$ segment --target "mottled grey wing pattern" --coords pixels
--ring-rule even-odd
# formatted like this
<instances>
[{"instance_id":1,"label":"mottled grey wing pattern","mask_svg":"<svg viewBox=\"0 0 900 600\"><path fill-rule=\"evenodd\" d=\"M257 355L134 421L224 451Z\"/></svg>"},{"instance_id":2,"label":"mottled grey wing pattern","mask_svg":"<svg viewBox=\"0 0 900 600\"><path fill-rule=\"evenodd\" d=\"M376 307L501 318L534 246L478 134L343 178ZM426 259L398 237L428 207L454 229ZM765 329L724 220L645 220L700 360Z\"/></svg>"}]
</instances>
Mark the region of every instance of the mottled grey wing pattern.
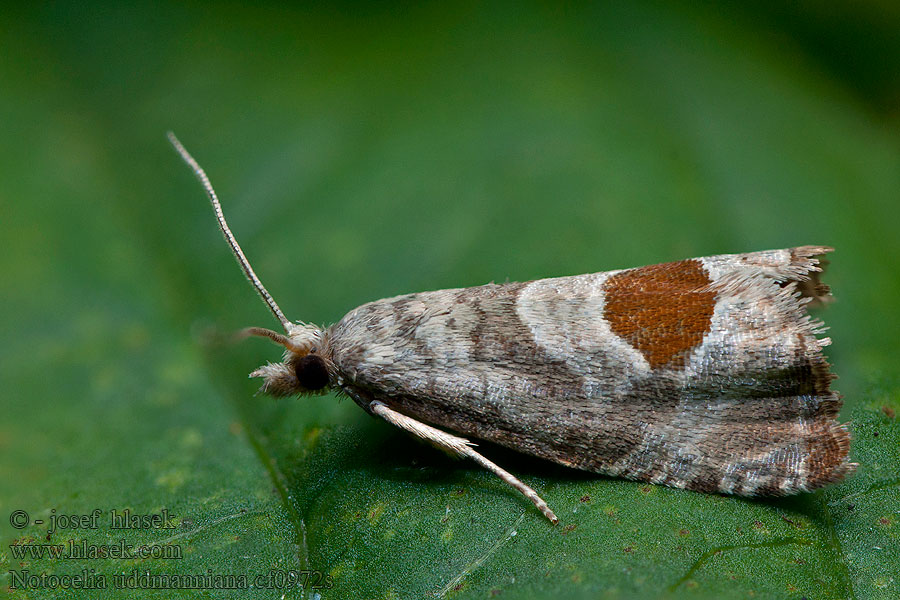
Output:
<instances>
[{"instance_id":1,"label":"mottled grey wing pattern","mask_svg":"<svg viewBox=\"0 0 900 600\"><path fill-rule=\"evenodd\" d=\"M413 294L374 302L355 309L327 332L332 359L346 385L368 400L379 400L399 412L430 423L584 470L698 490L745 494L787 494L815 488L842 477L853 468L847 461L849 435L834 419L840 406L839 396L829 388L832 377L820 349L830 341L816 338L821 326L807 316L805 304L809 298L825 299L829 291L815 278L821 247L803 248L701 258L622 271Z\"/></svg>"}]
</instances>

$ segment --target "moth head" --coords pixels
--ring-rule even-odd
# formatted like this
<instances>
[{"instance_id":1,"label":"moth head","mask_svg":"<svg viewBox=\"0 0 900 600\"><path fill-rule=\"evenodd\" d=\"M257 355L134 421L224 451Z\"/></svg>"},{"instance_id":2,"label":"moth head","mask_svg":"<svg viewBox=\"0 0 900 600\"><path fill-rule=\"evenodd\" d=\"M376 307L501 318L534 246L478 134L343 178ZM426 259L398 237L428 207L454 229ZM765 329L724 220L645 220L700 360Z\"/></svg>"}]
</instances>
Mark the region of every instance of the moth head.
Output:
<instances>
[{"instance_id":1,"label":"moth head","mask_svg":"<svg viewBox=\"0 0 900 600\"><path fill-rule=\"evenodd\" d=\"M269 363L260 367L250 374L251 377L263 378L262 392L276 397L304 394L324 393L330 387L333 375L334 366L329 359L326 347L326 333L314 325L289 323L288 333L284 335L264 328L251 328L244 330L244 334L266 337L285 347L284 360L279 363Z\"/></svg>"},{"instance_id":2,"label":"moth head","mask_svg":"<svg viewBox=\"0 0 900 600\"><path fill-rule=\"evenodd\" d=\"M181 157L191 168L203 187L213 207L220 229L244 273L274 316L281 322L285 333L281 334L268 329L254 327L243 330L242 335L266 337L285 347L283 362L264 365L253 372L250 377L264 377L263 392L276 396L318 393L326 391L333 381L335 369L326 348L327 339L326 332L319 328L308 324L290 322L258 278L228 225L216 193L203 169L172 133L168 132L169 140Z\"/></svg>"}]
</instances>

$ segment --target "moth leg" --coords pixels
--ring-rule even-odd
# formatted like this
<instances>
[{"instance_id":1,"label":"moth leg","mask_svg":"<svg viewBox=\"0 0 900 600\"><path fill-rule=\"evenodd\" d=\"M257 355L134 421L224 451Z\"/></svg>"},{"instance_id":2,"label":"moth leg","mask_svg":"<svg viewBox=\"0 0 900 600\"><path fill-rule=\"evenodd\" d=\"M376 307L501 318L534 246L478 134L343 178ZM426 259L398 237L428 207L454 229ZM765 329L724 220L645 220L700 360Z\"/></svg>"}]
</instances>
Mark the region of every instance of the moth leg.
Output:
<instances>
[{"instance_id":1,"label":"moth leg","mask_svg":"<svg viewBox=\"0 0 900 600\"><path fill-rule=\"evenodd\" d=\"M514 476L477 452L472 447L472 442L437 429L391 409L380 401L373 401L369 406L370 410L390 423L461 458L470 458L499 477L505 482L520 492L526 497L554 524L558 524L558 519L542 498L531 488Z\"/></svg>"}]
</instances>

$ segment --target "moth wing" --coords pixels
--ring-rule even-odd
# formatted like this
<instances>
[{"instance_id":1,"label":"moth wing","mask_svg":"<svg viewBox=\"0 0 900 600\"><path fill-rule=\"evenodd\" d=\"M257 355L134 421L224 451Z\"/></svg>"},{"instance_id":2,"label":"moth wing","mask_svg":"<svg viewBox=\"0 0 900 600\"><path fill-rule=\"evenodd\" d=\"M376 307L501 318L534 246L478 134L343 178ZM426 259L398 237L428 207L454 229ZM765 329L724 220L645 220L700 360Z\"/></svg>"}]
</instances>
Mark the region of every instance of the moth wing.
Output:
<instances>
[{"instance_id":1,"label":"moth wing","mask_svg":"<svg viewBox=\"0 0 900 600\"><path fill-rule=\"evenodd\" d=\"M840 406L839 394L830 390L831 373L821 350L829 340L816 338L822 326L807 315L807 300L828 298L828 288L818 282L819 259L830 248L811 247L699 258L639 268L552 279L413 294L366 304L348 314L329 334L335 363L349 385L407 415L584 470L698 490L745 494L787 494L819 487L853 471L847 460L850 436L834 419Z\"/></svg>"}]
</instances>

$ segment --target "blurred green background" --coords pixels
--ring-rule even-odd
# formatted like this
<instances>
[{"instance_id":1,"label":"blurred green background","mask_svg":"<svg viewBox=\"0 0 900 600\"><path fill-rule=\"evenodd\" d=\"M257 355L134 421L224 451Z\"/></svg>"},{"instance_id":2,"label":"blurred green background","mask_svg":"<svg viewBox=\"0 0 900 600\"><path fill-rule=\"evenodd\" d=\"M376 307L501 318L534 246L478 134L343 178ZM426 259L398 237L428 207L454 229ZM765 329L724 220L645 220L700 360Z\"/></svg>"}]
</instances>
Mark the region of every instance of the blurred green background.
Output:
<instances>
[{"instance_id":1,"label":"blurred green background","mask_svg":"<svg viewBox=\"0 0 900 600\"><path fill-rule=\"evenodd\" d=\"M900 379L898 375L900 271L900 9L895 2L774 3L413 3L296 8L180 3L97 5L61 1L4 10L0 22L0 210L3 344L0 350L0 593L16 598L117 597L527 598L566 595L589 598L900 598ZM813 244L836 246L828 276L837 300L823 314L835 343L828 349L853 429L857 476L828 490L789 499L757 501L697 494L580 474L482 443L482 451L535 487L562 518L556 529L495 477L420 445L333 396L277 400L256 396L246 373L280 353L264 340L229 348L209 343L209 332L276 324L244 280L221 238L204 194L164 139L171 128L207 169L245 252L289 318L328 324L365 301L408 292L608 270L703 255ZM168 529L80 528L53 532L32 521L97 509L172 514ZM23 546L69 542L177 548L181 557L65 560L21 554ZM137 578L143 573L248 576L251 589L188 589ZM107 589L59 589L46 579L15 591L21 573L107 577ZM294 570L327 587L282 589ZM19 509L28 514L28 526L14 529L9 516ZM133 575L127 590L114 589L113 574Z\"/></svg>"}]
</instances>

